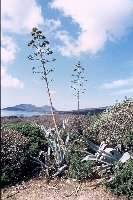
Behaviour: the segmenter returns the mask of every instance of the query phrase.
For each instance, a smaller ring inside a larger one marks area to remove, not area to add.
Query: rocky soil
[[[79,183],[72,180],[66,179],[58,179],[52,180],[48,185],[45,178],[46,177],[42,177],[44,178],[32,179],[26,182],[23,182],[14,186],[10,187],[6,187],[1,190],[1,200],[125,200],[124,196],[119,196],[115,195],[110,192],[103,186],[91,186],[94,185],[101,180],[94,180],[89,182]]]

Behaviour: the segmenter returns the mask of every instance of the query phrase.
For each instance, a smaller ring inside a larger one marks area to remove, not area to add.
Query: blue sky
[[[32,74],[32,68],[36,62],[28,60],[27,56],[33,53],[32,48],[27,45],[32,38],[30,34],[33,27],[40,29],[50,42],[50,47],[53,51],[52,58],[56,58],[56,61],[47,64],[47,68],[55,68],[55,71],[50,74],[48,80],[54,79],[54,81],[49,83],[53,105],[58,110],[73,110],[77,109],[77,98],[73,96],[74,90],[71,89],[72,74],[76,64],[80,60],[82,67],[85,68],[84,77],[88,80],[84,84],[84,88],[86,88],[86,92],[80,96],[80,109],[108,106],[115,104],[116,100],[123,101],[126,95],[129,99],[133,97],[133,44],[132,31],[133,19],[132,21],[133,7],[132,0],[77,0],[52,0],[48,1],[44,0],[27,0],[24,2],[20,0],[2,0],[1,3],[1,86],[1,108],[23,104],[31,104],[39,106],[49,105],[45,83],[41,78],[39,74]],[[40,66],[40,62],[35,64]]]

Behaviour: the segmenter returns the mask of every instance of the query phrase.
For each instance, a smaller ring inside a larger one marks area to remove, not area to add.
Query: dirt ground
[[[122,196],[118,196],[113,194],[107,190],[106,190],[105,186],[99,185],[101,186],[91,186],[94,185],[101,180],[97,179],[99,180],[88,181],[83,183],[79,183],[73,180],[67,179],[57,179],[53,180],[48,184],[46,181],[45,177],[42,178],[32,179],[26,182],[23,182],[14,186],[10,187],[6,187],[2,189],[1,190],[1,200],[124,200],[126,199]]]

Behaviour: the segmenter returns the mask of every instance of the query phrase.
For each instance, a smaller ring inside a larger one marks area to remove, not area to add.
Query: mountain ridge
[[[51,110],[50,106],[47,105],[39,107],[31,104],[18,104],[20,105],[16,105],[12,107],[7,107],[0,110],[16,111],[20,111],[33,112],[51,112]],[[53,106],[54,111],[58,111],[54,108]]]

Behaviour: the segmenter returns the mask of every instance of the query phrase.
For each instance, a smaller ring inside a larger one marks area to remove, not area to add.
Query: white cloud
[[[5,36],[2,35],[1,38],[1,45],[2,43],[1,52],[1,59],[3,63],[9,63],[9,62],[11,63],[15,58],[16,53],[20,50],[14,41],[11,37]]]
[[[37,5],[36,0],[27,0],[23,2],[24,1],[18,0],[14,0],[10,1],[6,0],[2,0],[1,3],[1,25],[2,29],[8,31],[8,32],[23,33],[31,31],[32,28],[34,27],[38,27],[38,25],[43,25],[44,23],[43,16],[42,18],[41,11],[41,7]]]
[[[6,69],[6,67],[2,66],[1,67],[1,86],[3,87],[7,87],[16,88],[23,89],[24,88],[24,84],[17,79],[18,78],[13,78],[12,76],[7,74]]]
[[[47,19],[46,19],[44,23],[45,23],[45,26],[48,26],[49,30],[49,32],[54,30],[61,26],[61,22],[58,18],[58,20],[50,19],[51,20]]]
[[[67,56],[69,57],[74,54],[77,55],[78,55],[80,50],[79,48],[78,41],[75,40],[67,34],[69,33],[65,31],[58,31],[58,32],[55,37],[56,38],[58,38],[66,45],[64,46],[59,45],[57,46],[59,51],[61,52],[63,56]]]
[[[131,77],[130,79],[120,80],[114,81],[111,83],[106,83],[102,85],[101,84],[101,88],[108,89],[115,88],[121,86],[125,86],[133,84],[133,80]]]
[[[129,89],[121,90],[111,93],[112,95],[123,94],[131,93],[133,96],[133,88]]]
[[[71,17],[73,22],[79,25],[80,31],[79,35],[77,40],[75,40],[68,35],[60,32],[56,35],[64,44],[64,46],[59,48],[63,55],[69,56],[72,55],[77,55],[81,52],[88,52],[92,54],[96,53],[104,48],[107,41],[115,41],[119,39],[126,34],[128,29],[132,26],[132,10],[133,6],[132,4],[132,0],[95,0],[83,0],[81,3],[81,0],[53,0],[50,4],[51,8],[60,9],[65,17]],[[64,38],[66,40],[63,40],[63,36]]]

